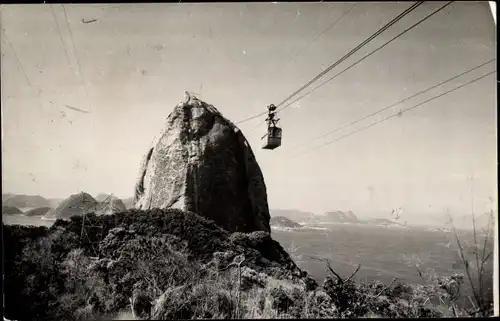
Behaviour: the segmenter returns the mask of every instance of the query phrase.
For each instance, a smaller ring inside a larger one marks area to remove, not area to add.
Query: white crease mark
[[[297,8],[297,14],[295,20],[291,23],[293,24],[297,21],[300,15],[300,12]]]

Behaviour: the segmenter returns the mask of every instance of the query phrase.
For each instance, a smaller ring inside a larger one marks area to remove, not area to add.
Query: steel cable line
[[[308,92],[289,103],[281,108],[280,111],[290,106],[294,103],[302,99],[342,74],[367,58],[392,42],[407,32],[411,30],[437,13],[442,10],[447,6],[451,4],[454,1],[450,1],[441,7],[425,17],[413,25],[397,35],[393,38],[360,59],[335,75],[325,81],[312,89]]]
[[[360,132],[376,125],[383,122],[391,119],[397,116],[401,113],[406,112],[421,106],[427,103],[443,96],[447,94],[462,88],[468,85],[478,81],[496,72],[496,70],[488,73],[484,75],[474,79],[468,82],[458,86],[443,93],[426,100],[413,106],[403,110],[395,114],[390,115],[384,118],[377,122],[371,124],[349,133],[339,137],[331,141],[327,142],[304,153],[298,154],[292,158],[292,159],[309,153],[313,151],[348,137],[356,133]]]
[[[364,116],[351,122],[336,128],[336,129],[326,132],[312,139],[300,144],[295,145],[293,148],[301,146],[319,139],[339,131],[366,119],[382,112],[397,105],[401,104],[413,98],[431,90],[471,72],[480,68],[496,60],[497,59],[492,59],[488,61],[465,71],[446,80],[439,83],[428,88],[418,92],[397,102],[376,111],[370,114]]]
[[[26,81],[30,87],[34,92],[34,95],[40,98],[40,97],[42,90],[39,86],[37,91],[29,79],[28,75],[19,58],[10,41],[5,31],[6,30],[2,28],[2,33],[4,37],[2,37],[9,47],[11,51],[14,56],[18,66],[18,68],[24,76],[26,80]],[[40,107],[42,106],[40,101],[37,101],[38,106]]]
[[[304,46],[296,52],[294,56],[289,60],[287,62],[282,68],[277,68],[277,71],[281,69],[280,73],[281,72],[286,69],[286,67],[298,57],[305,50],[315,41],[324,34],[331,29],[336,25],[356,7],[357,3],[355,3],[338,18],[337,19],[318,34]],[[258,126],[253,129],[251,131],[255,130],[261,126],[266,121],[262,121]],[[238,122],[234,124],[238,124],[242,122]],[[263,115],[264,114],[260,114],[259,116]]]
[[[411,30],[437,13],[442,10],[447,6],[451,4],[454,1],[450,1],[444,5],[422,19],[394,37],[366,55],[349,66],[338,73],[317,86],[312,89],[308,92],[282,107],[277,110],[281,111],[289,107],[295,103],[299,101],[313,92],[326,84],[342,74],[364,60],[375,53],[383,48],[404,34]],[[326,136],[326,134],[321,136],[314,139],[313,140]],[[346,125],[347,127],[353,123]],[[345,128],[343,127],[335,131]],[[393,106],[387,107],[389,108]],[[328,132],[328,134],[332,132]],[[303,144],[297,145],[299,146]]]
[[[50,6],[53,18],[57,27],[58,34],[62,45],[64,49],[65,55],[67,59],[68,65],[71,69],[71,65],[68,53],[62,35],[61,29],[54,11],[53,6],[51,3]]]
[[[275,106],[279,107],[287,101],[296,95],[301,91],[320,78],[331,70],[339,64],[348,58],[379,35],[389,28],[418,7],[424,3],[424,1],[419,1],[407,9],[376,32],[375,33],[349,52],[336,62],[327,68],[307,83],[290,95],[285,99]]]
[[[308,92],[289,103],[278,110],[283,110],[289,107],[300,100],[326,84],[342,74],[367,58],[392,42],[407,32],[411,30],[437,13],[442,10],[447,6],[451,4],[454,1],[450,1],[408,28],[380,46],[366,55],[349,66],[330,78],[325,81]],[[361,119],[359,119],[333,131],[328,132],[320,136],[313,139],[312,141],[316,140],[323,137],[327,135],[338,131],[346,127],[356,123],[389,108],[401,103],[418,95],[424,92],[432,89],[444,83],[452,80],[459,77],[464,74],[476,69],[496,59],[494,59],[471,70],[467,71],[448,80],[442,83],[409,97],[404,100],[387,107],[373,114],[371,114]],[[296,147],[304,145],[302,144],[296,145]]]
[[[423,3],[423,1],[419,1],[404,11],[368,38],[341,58],[336,62],[324,70],[307,83],[290,95],[285,99],[275,106],[279,107],[285,103],[310,85],[346,59],[348,58],[372,40],[389,28]],[[236,123],[237,124],[245,122],[261,116],[267,114],[267,112],[264,112],[245,119]]]
[[[323,30],[312,39],[304,46],[296,52],[294,56],[292,56],[282,68],[281,72],[282,71],[293,61],[305,50],[320,37],[335,26],[336,25],[356,7],[357,3],[355,3],[338,18],[331,23],[328,27]]]
[[[266,121],[261,121],[263,122],[259,122],[259,124],[253,128],[252,129],[251,131],[255,131],[261,127],[265,122]]]
[[[24,76],[29,86],[34,90],[35,90],[22,64],[7,35],[4,29],[2,27],[2,34],[3,32],[5,42],[6,42],[9,47],[15,58],[19,68],[21,72]]]
[[[70,36],[71,41],[74,51],[76,60],[79,70],[80,78],[84,88],[89,110],[90,112],[90,101],[88,96],[88,92],[86,84],[83,78],[83,74],[82,71],[81,66],[76,48],[73,37],[70,25],[69,24],[66,10],[64,4],[61,4],[64,12],[65,19],[68,29]]]

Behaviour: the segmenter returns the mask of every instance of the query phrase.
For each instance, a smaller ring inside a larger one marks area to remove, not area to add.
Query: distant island
[[[313,213],[298,210],[290,209],[270,209],[271,217],[284,217],[288,219],[299,223],[308,222],[314,221],[314,219],[317,215]]]
[[[293,229],[302,228],[302,225],[287,218],[282,216],[275,216],[270,219],[270,224],[272,228],[283,229]]]
[[[372,225],[384,227],[403,227],[407,225],[383,218],[379,218],[359,219],[351,210],[345,211],[341,211],[339,210],[327,212],[321,215],[315,214],[313,213],[290,209],[287,210],[283,209],[271,210],[272,217],[271,222],[273,222],[273,218],[277,219],[277,222],[281,222],[284,218],[291,222],[299,222],[303,225],[341,224],[353,224]]]
[[[388,219],[380,218],[370,218],[372,219],[360,220],[359,223],[361,224],[365,224],[381,226],[390,227],[388,226],[398,227],[402,227],[407,225],[405,224],[399,223]]]
[[[5,206],[21,208],[28,209],[33,209],[45,207],[55,207],[63,200],[55,198],[53,199],[43,197],[38,195],[29,195],[8,193],[4,193],[2,196],[2,205]]]
[[[26,216],[35,217],[41,217],[47,214],[53,208],[49,207],[38,207],[40,208],[35,208],[26,212],[24,215]]]
[[[109,214],[133,208],[133,197],[126,198],[122,200],[111,194],[99,193],[95,199],[89,194],[83,192],[65,199],[61,198],[45,198],[39,195],[31,195],[8,193],[2,193],[2,214],[7,215],[18,215],[32,217],[41,217],[44,219],[54,220],[58,218],[66,219],[70,216],[75,215],[81,215],[86,212],[96,212],[96,214]],[[86,194],[85,200],[82,200],[80,196]],[[67,200],[72,197],[71,201]]]
[[[51,205],[48,200],[38,195],[26,195],[2,194],[2,205],[5,206],[21,208],[27,208],[48,207]]]
[[[400,227],[405,228],[407,225],[388,218],[360,218],[351,210],[334,210],[326,212],[322,214],[316,214],[312,212],[293,209],[270,209],[270,213],[272,218],[271,223],[276,228],[290,229],[307,228],[319,228],[324,225],[333,224],[357,224],[367,226],[390,227]],[[45,219],[55,219],[54,212],[67,199],[59,198],[48,198],[38,195],[29,195],[9,193],[4,193],[2,196],[2,214],[7,215],[16,215],[36,217],[42,216]],[[130,197],[121,199],[111,194],[105,193],[99,193],[91,203],[94,205],[82,212],[95,211],[99,214],[109,214],[134,208],[134,198]],[[442,227],[432,226],[427,228],[430,231],[449,231],[449,227]],[[80,208],[86,206],[72,204],[69,208],[75,207]],[[69,211],[71,216],[74,209]],[[67,207],[64,212],[68,211]]]
[[[351,211],[344,212],[339,210],[335,211],[328,212],[322,215],[314,214],[314,213],[290,209],[275,209],[271,211],[271,217],[283,217],[296,222],[303,224],[311,224],[334,223],[358,223],[359,221],[358,217]]]
[[[2,214],[5,215],[22,215],[23,213],[19,208],[11,206],[7,206],[3,205],[2,208]]]
[[[114,212],[127,210],[134,207],[134,201],[133,197],[122,199],[107,193],[99,193],[94,199],[91,195],[87,195],[90,201],[85,204],[74,204],[76,200],[69,202],[68,199],[50,199],[37,195],[27,195],[7,193],[2,194],[2,214],[11,215],[42,216],[46,219],[52,219],[66,217],[76,214],[80,215],[84,212],[91,211],[96,211],[100,214],[110,214]],[[359,219],[351,210],[345,211],[337,210],[324,213],[319,215],[311,212],[292,209],[270,209],[271,216],[270,225],[277,229],[297,229],[306,227],[308,225],[339,224],[356,224],[371,225],[387,227],[402,227],[406,225],[388,219],[382,218]],[[73,194],[73,199],[77,196]],[[68,206],[68,202],[73,204]],[[57,216],[54,212],[58,212]]]
[[[321,216],[317,216],[316,219],[319,223],[358,223],[359,221],[358,217],[351,211],[346,212],[338,211],[334,211],[332,212],[328,212]]]

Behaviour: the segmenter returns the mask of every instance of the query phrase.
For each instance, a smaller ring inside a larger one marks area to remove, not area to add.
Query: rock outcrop
[[[81,192],[81,193],[72,195],[63,201],[56,207],[49,211],[44,215],[44,218],[49,219],[67,219],[72,216],[77,215],[82,215],[88,213],[95,212],[99,208],[99,204],[91,195],[87,193]]]
[[[220,226],[229,231],[245,232],[260,231],[270,232],[269,222],[270,218],[265,184],[261,170],[247,141],[239,129],[222,115],[215,107],[187,94],[186,101],[176,106],[166,120],[165,126],[144,157],[136,185],[134,202],[135,208],[145,210],[155,208],[176,208],[197,213],[214,221]]]
[[[302,228],[302,225],[282,216],[275,216],[277,217],[272,217],[270,221],[271,226],[275,228],[292,228],[290,229]]]
[[[314,223],[316,220],[317,215],[313,214],[315,213],[301,211],[292,209],[271,209],[270,212],[273,217],[278,216],[285,217],[293,221],[300,223],[305,222],[310,223]]]

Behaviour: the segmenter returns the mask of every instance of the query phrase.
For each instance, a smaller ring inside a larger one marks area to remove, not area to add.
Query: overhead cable
[[[308,92],[289,103],[282,107],[280,110],[282,110],[290,106],[296,102],[304,98],[316,90],[320,88],[329,82],[333,80],[345,72],[358,64],[364,60],[389,44],[401,36],[414,28],[434,15],[442,10],[454,1],[450,1],[422,19],[394,37],[366,55],[349,66],[330,78],[320,84],[312,89]]]
[[[322,138],[329,135],[337,132],[348,127],[366,119],[405,102],[422,94],[438,87],[456,79],[462,76],[478,69],[496,60],[497,59],[492,59],[479,65],[469,69],[461,73],[439,83],[418,92],[397,102],[380,109],[374,112],[352,121],[344,125],[338,127],[333,130],[324,133],[316,137],[298,145],[294,146],[294,148],[301,146]]]
[[[423,1],[419,1],[411,6],[396,17],[360,44],[334,63],[320,73],[307,83],[276,105],[276,107],[279,107],[295,96],[310,85],[316,81],[335,67],[346,59],[348,58],[379,35],[389,28],[423,3]],[[267,114],[267,112],[263,112],[258,114],[240,121],[235,124],[238,124],[254,119],[263,115]]]
[[[426,100],[411,107],[400,111],[400,112],[390,115],[378,121],[344,135],[311,149],[304,153],[299,154],[291,158],[295,158],[309,153],[323,147],[339,141],[348,137],[354,134],[358,133],[397,116],[401,115],[401,113],[409,111],[418,107],[422,106],[427,103],[443,96],[450,93],[476,82],[492,74],[496,73],[496,70],[488,73],[480,77],[474,79],[470,81],[431,98]]]

